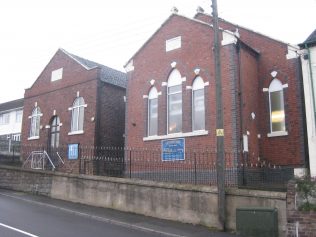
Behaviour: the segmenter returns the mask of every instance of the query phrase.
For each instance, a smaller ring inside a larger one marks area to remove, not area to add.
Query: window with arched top
[[[182,80],[180,72],[176,69],[174,69],[169,76],[167,85],[168,103],[168,134],[174,133],[178,133],[182,131]]]
[[[60,120],[58,116],[54,116],[51,120],[50,126],[50,130],[49,143],[51,148],[57,148],[59,147],[60,129]]]
[[[72,113],[71,128],[71,132],[79,132],[83,131],[84,117],[84,109],[86,106],[83,97],[77,97],[73,103],[73,106],[71,107]]]
[[[269,87],[269,96],[270,116],[270,127],[271,133],[276,132],[281,132],[286,131],[285,122],[284,98],[283,93],[283,86],[279,79],[273,79]]]
[[[192,130],[194,131],[201,130],[205,130],[205,103],[204,86],[204,82],[202,78],[198,76],[195,79],[192,86]]]
[[[30,117],[31,121],[30,132],[29,134],[30,138],[37,137],[39,137],[40,125],[40,118],[42,114],[41,113],[40,106],[39,108],[38,106],[34,108]]]
[[[158,93],[156,88],[154,87],[152,87],[149,93],[148,98],[148,136],[158,135]]]

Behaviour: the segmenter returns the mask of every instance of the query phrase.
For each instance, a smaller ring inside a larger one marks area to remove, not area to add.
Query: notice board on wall
[[[170,161],[181,160],[185,160],[185,140],[184,138],[181,138],[177,139],[161,140],[161,152],[162,152],[161,156],[163,161]]]

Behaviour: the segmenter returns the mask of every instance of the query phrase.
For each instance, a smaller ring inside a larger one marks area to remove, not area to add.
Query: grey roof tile
[[[19,99],[11,101],[10,101],[0,104],[0,113],[6,111],[12,110],[18,108],[20,108],[24,106],[24,99],[22,98],[23,99]]]
[[[299,45],[312,44],[316,44],[316,28],[302,44]]]
[[[84,66],[89,69],[95,68],[97,67],[101,69],[101,80],[110,84],[121,87],[126,88],[127,86],[127,78],[126,73],[117,70],[103,65],[78,56],[70,53],[63,49],[61,50],[72,57],[77,61]]]

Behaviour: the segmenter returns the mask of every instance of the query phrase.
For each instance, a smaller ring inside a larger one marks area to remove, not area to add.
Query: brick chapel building
[[[125,142],[128,147],[136,147],[148,149],[163,148],[163,143],[180,139],[185,143],[185,149],[216,149],[216,109],[213,43],[214,35],[211,16],[200,11],[192,19],[173,13],[125,65],[128,79]],[[241,152],[241,156],[235,156],[233,162],[238,163],[243,158],[249,163],[258,163],[258,161],[281,166],[304,167],[305,161],[303,103],[300,64],[295,47],[240,26],[220,19],[221,45],[221,61],[225,152]]]
[[[81,160],[76,157],[70,157],[66,147],[72,144],[82,148],[108,146],[124,147],[124,137],[125,103],[124,99],[126,92],[126,74],[100,64],[90,61],[69,53],[63,49],[59,49],[30,88],[25,90],[22,133],[22,147],[25,158],[33,151],[40,147],[47,151],[55,149],[66,163],[63,167],[67,167],[71,172],[78,173]],[[99,167],[94,164],[90,167],[83,167],[85,173],[92,173],[101,172]],[[91,157],[94,154],[90,152]]]

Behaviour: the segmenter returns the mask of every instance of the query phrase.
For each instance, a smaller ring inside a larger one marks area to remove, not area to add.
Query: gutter
[[[1,114],[7,113],[19,110],[23,110],[24,107],[22,106],[23,107],[19,107],[11,109],[0,111],[0,115]]]

